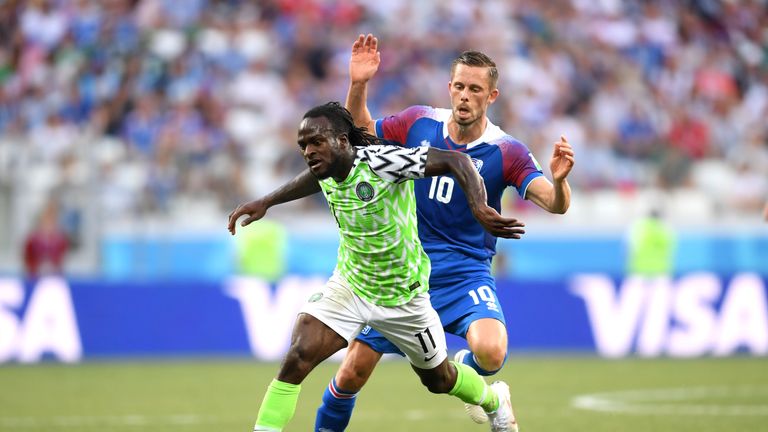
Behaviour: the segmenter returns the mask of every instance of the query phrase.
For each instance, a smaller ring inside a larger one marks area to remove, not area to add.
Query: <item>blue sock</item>
[[[469,366],[475,370],[479,375],[484,376],[490,376],[496,374],[501,368],[491,371],[485,370],[477,363],[474,355],[471,351],[467,351],[461,359],[461,363]],[[506,355],[503,364],[502,362],[502,367],[506,360],[507,356]]]
[[[357,393],[346,392],[338,389],[334,377],[324,392],[322,399],[322,404],[317,411],[315,426],[315,432],[340,432],[344,431],[350,421],[356,398]]]

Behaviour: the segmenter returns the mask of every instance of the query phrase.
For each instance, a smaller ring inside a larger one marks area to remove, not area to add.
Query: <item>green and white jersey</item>
[[[319,182],[339,227],[340,241],[336,271],[344,278],[358,295],[372,303],[383,306],[398,306],[409,302],[415,295],[427,291],[430,268],[430,261],[423,249],[418,236],[416,206],[413,182],[408,180],[424,177],[428,147],[408,148],[389,145],[374,145],[357,148],[356,160],[347,178],[339,184],[331,177]]]

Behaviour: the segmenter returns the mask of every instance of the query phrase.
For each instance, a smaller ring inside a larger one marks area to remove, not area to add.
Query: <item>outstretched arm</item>
[[[366,36],[361,34],[354,43],[352,47],[351,57],[349,66],[350,80],[350,84],[345,105],[352,115],[355,122],[356,126],[366,128],[368,132],[375,135],[375,123],[367,106],[367,87],[368,81],[376,74],[380,61],[380,54],[378,51],[378,43],[377,38],[370,34]]]
[[[459,152],[442,150],[430,147],[427,154],[425,173],[426,177],[448,174],[452,174],[458,182],[465,194],[474,216],[486,231],[498,237],[519,239],[524,232],[524,223],[514,218],[503,217],[493,208],[487,205],[487,195],[483,180],[467,155]]]
[[[553,181],[549,182],[545,177],[541,176],[533,180],[528,187],[525,196],[540,207],[552,213],[564,214],[570,206],[570,198],[571,192],[570,187],[567,181],[567,177],[575,163],[574,152],[572,148],[564,136],[561,136],[559,141],[554,144],[553,155],[550,164]]]
[[[270,207],[287,202],[295,200],[311,195],[321,190],[317,178],[307,169],[290,181],[264,197],[245,203],[240,204],[229,216],[228,221],[228,230],[233,236],[236,231],[235,225],[238,218],[244,215],[249,215],[240,225],[245,226],[262,218]]]

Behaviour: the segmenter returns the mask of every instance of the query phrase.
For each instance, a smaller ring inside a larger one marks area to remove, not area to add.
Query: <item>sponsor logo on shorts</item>
[[[311,295],[308,300],[310,303],[319,301],[323,296],[323,294],[322,292],[318,292]]]

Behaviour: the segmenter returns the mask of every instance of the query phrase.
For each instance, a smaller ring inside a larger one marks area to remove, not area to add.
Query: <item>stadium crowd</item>
[[[489,114],[496,124],[525,143],[541,161],[552,142],[565,133],[581,161],[569,180],[575,191],[586,194],[607,190],[633,191],[644,188],[703,190],[721,211],[759,215],[768,193],[768,3],[764,0],[723,1],[621,0],[486,1],[444,0],[367,2],[363,0],[4,0],[0,6],[0,186],[41,208],[53,196],[70,231],[77,231],[82,209],[96,204],[101,214],[130,217],[145,214],[187,218],[184,203],[208,203],[224,215],[239,202],[267,192],[305,167],[294,142],[299,116],[310,106],[330,100],[343,100],[346,93],[348,51],[357,34],[372,32],[380,38],[383,64],[371,85],[369,105],[374,117],[425,101],[437,107],[447,107],[448,64],[459,52],[473,47],[490,55],[499,65],[501,96]],[[323,208],[321,200],[306,200],[305,209]]]

